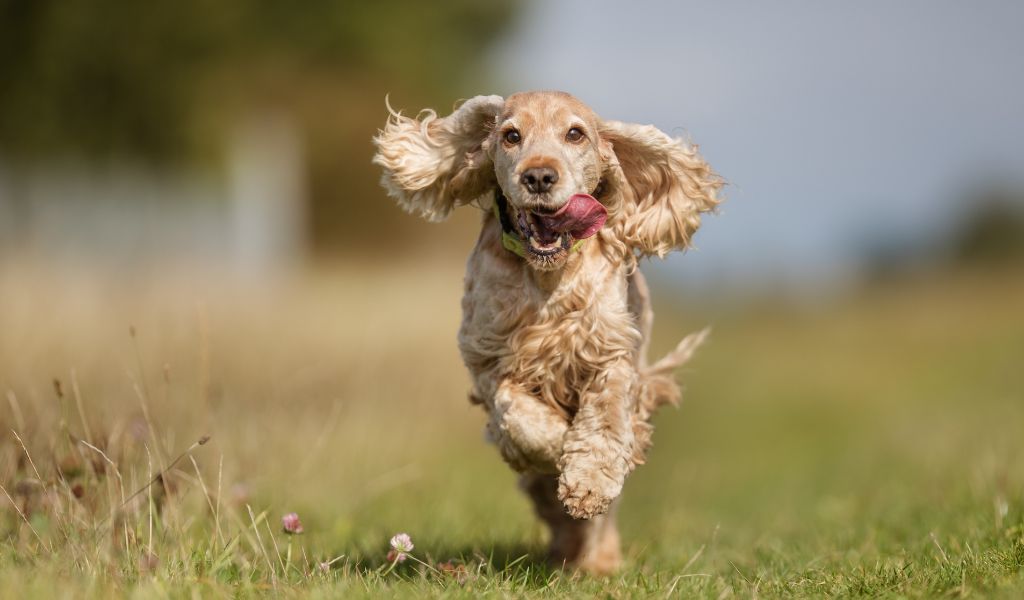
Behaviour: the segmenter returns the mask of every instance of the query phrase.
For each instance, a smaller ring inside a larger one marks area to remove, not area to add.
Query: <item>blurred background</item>
[[[59,454],[58,422],[130,454],[147,403],[167,454],[205,432],[215,436],[203,468],[222,460],[234,493],[280,508],[302,508],[325,549],[345,548],[368,527],[414,529],[479,543],[535,544],[529,511],[499,459],[479,438],[484,416],[464,400],[467,383],[455,346],[462,267],[476,237],[479,215],[468,207],[438,226],[405,215],[379,189],[371,139],[386,118],[384,99],[410,115],[428,106],[447,113],[460,98],[530,89],[561,89],[575,94],[606,118],[646,123],[693,140],[728,184],[720,214],[706,218],[692,251],[642,265],[656,288],[656,350],[709,323],[716,328],[709,346],[682,376],[688,395],[681,411],[661,414],[654,453],[627,491],[647,500],[624,510],[628,537],[675,530],[686,540],[705,539],[718,522],[740,549],[766,531],[807,533],[823,523],[892,523],[962,497],[984,512],[1020,500],[1024,403],[1024,76],[1024,4],[932,1],[834,3],[510,1],[272,3],[234,0],[0,0],[0,391],[7,396],[3,425],[30,432],[29,444]],[[892,529],[859,546],[866,555],[922,538],[933,523]],[[52,382],[73,380],[85,400],[80,420]],[[517,517],[476,529],[459,520],[468,513],[486,523],[495,506]],[[660,550],[653,555],[684,563],[698,544]],[[410,489],[434,517],[410,515]],[[25,468],[7,453],[6,473]],[[870,537],[854,526],[848,539]]]
[[[442,227],[427,227],[395,210],[377,187],[370,140],[385,118],[384,97],[408,113],[430,106],[443,112],[473,94],[561,88],[579,96],[608,118],[648,123],[694,140],[731,185],[720,217],[709,219],[694,251],[653,267],[661,278],[700,290],[820,288],[873,276],[1021,253],[1024,82],[1019,75],[1021,8],[1014,2],[989,2],[979,8],[955,2],[866,3],[855,6],[723,6],[714,2],[643,4],[636,8],[568,1],[541,3],[455,1],[427,9],[415,3],[316,2],[299,12],[267,3],[189,1],[133,7],[120,2],[3,2],[0,62],[0,247],[4,256],[130,269],[161,261],[255,273],[334,260],[390,260],[424,252],[464,256],[476,219],[467,214]]]

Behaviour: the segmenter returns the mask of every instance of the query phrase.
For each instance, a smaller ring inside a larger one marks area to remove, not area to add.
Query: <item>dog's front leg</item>
[[[517,471],[523,473],[557,473],[557,462],[562,452],[563,438],[569,426],[568,421],[554,409],[528,393],[520,385],[509,380],[501,380],[494,394],[488,427],[489,437],[498,447],[504,459]]]
[[[613,500],[619,496],[626,477],[633,467],[632,459],[634,435],[630,413],[636,380],[635,368],[625,361],[620,361],[595,380],[594,385],[580,396],[580,406],[564,439],[563,452],[558,464],[560,473],[558,495],[569,514],[575,518],[590,518],[606,512]]]

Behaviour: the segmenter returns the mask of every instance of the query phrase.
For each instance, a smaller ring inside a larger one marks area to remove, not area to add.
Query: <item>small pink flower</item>
[[[292,512],[287,514],[282,517],[282,523],[284,531],[289,534],[300,534],[304,532],[301,522],[297,513]]]
[[[407,554],[413,550],[414,546],[410,536],[406,533],[398,533],[390,539],[391,550],[387,553],[387,560],[390,562],[402,562],[406,560]]]

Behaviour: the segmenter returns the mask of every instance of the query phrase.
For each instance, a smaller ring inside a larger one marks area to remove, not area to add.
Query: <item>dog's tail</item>
[[[641,419],[646,420],[657,409],[665,404],[677,405],[681,398],[681,391],[673,376],[673,371],[690,360],[699,346],[703,344],[710,332],[710,328],[706,328],[700,331],[689,334],[670,352],[652,365],[641,368],[641,391],[638,409]]]
[[[640,367],[640,390],[636,412],[633,419],[633,427],[635,439],[632,460],[635,465],[644,464],[646,457],[646,453],[651,445],[651,435],[653,428],[649,421],[652,414],[660,407],[667,404],[677,405],[681,398],[681,391],[674,378],[673,371],[690,360],[697,349],[706,339],[710,332],[710,327],[686,336],[671,352],[652,365]]]

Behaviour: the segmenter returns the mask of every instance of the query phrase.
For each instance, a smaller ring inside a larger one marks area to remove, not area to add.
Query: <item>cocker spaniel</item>
[[[601,574],[616,570],[622,560],[614,513],[626,476],[643,461],[651,442],[650,417],[658,406],[677,403],[681,395],[671,372],[686,361],[705,336],[703,331],[686,337],[671,353],[650,365],[645,358],[653,319],[646,282],[637,268],[638,258],[686,248],[700,223],[700,214],[715,209],[722,181],[693,147],[652,127],[604,120],[573,96],[562,92],[527,92],[508,97],[480,96],[468,100],[444,119],[429,109],[413,119],[394,111],[377,137],[374,163],[383,168],[382,184],[405,210],[431,221],[442,221],[457,206],[472,204],[482,209],[482,231],[467,264],[458,345],[472,378],[471,401],[488,412],[487,435],[513,470],[551,532],[550,557],[554,562]]]

